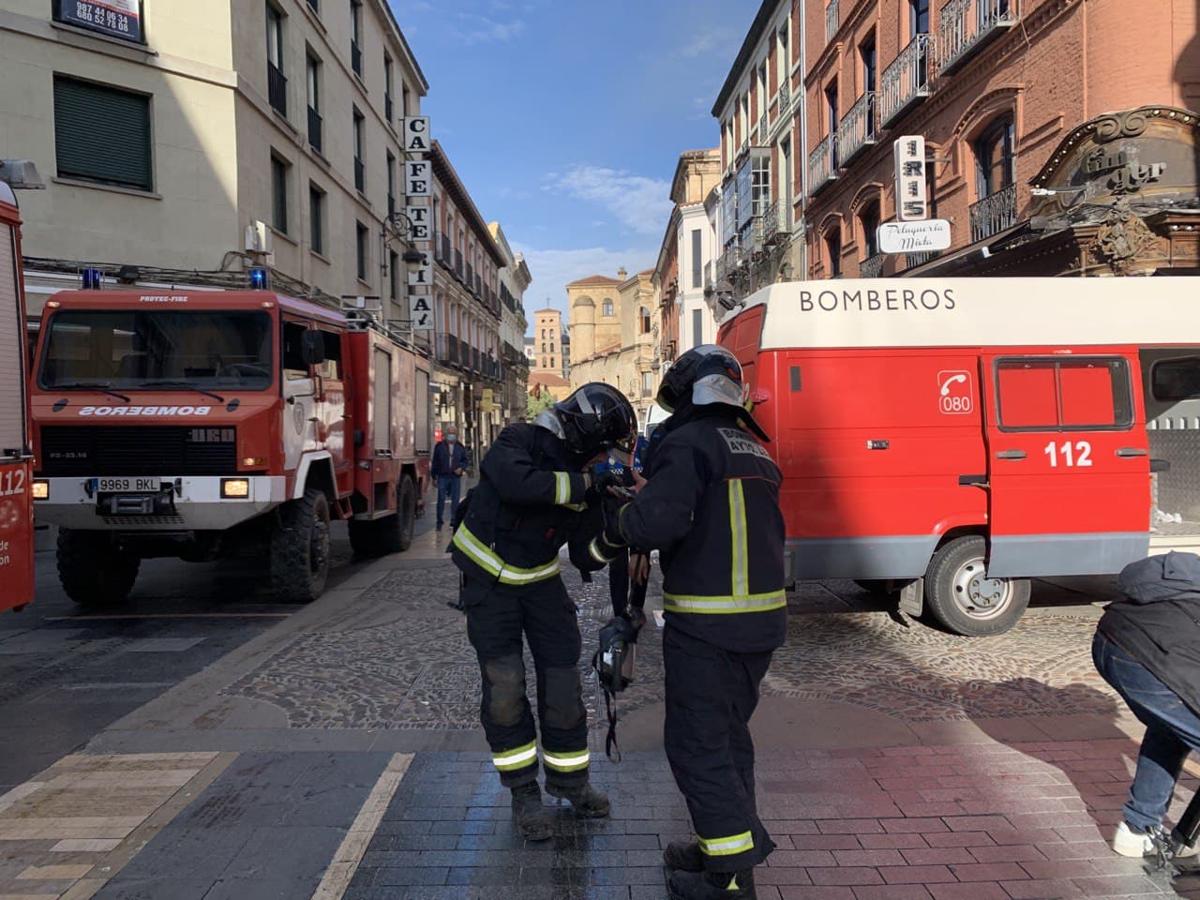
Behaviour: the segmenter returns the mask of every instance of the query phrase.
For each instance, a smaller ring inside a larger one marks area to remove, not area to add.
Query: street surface
[[[600,716],[593,716],[594,778],[615,801],[611,820],[578,824],[561,810],[554,840],[527,846],[512,831],[508,807],[477,727],[478,674],[461,615],[448,608],[458,580],[427,517],[410,552],[369,564],[352,562],[339,536],[336,573],[324,599],[306,608],[277,607],[257,591],[254,566],[148,562],[130,605],[107,616],[82,615],[58,591],[51,551],[39,554],[39,600],[25,612],[0,618],[0,898],[443,898],[665,898],[660,852],[666,841],[688,833],[688,820],[661,751],[661,642],[652,625],[641,639],[636,685],[620,699],[622,763],[605,760]],[[764,900],[830,900],[1172,896],[1173,885],[1110,853],[1104,841],[1120,814],[1141,730],[1091,668],[1089,642],[1111,584],[1098,580],[1037,585],[1033,607],[1012,633],[991,639],[961,639],[895,617],[850,583],[805,584],[793,595],[789,645],[776,655],[756,720],[760,811],[780,847],[756,876]],[[605,579],[584,585],[570,575],[588,648],[608,614]],[[584,690],[594,715],[597,703],[589,676]],[[1177,807],[1197,785],[1188,774]]]

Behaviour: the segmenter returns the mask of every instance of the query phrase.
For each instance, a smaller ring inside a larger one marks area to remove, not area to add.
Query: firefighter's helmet
[[[539,415],[534,423],[557,435],[566,445],[568,452],[583,463],[603,451],[617,449],[632,453],[636,439],[637,419],[629,400],[618,390],[604,383],[594,382],[583,385],[565,399]]]
[[[664,377],[657,396],[658,404],[675,414],[683,408],[716,405],[731,407],[737,411],[740,419],[757,435],[764,440],[770,439],[750,414],[742,368],[736,357],[727,348],[707,343],[687,351],[671,366]]]

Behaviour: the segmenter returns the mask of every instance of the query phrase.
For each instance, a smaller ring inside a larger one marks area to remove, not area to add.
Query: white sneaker
[[[1154,832],[1139,833],[1130,827],[1126,822],[1122,821],[1117,828],[1111,844],[1113,850],[1118,854],[1126,857],[1141,858],[1154,852]],[[1181,858],[1195,856],[1197,852],[1197,847],[1185,847],[1176,854],[1176,858]]]

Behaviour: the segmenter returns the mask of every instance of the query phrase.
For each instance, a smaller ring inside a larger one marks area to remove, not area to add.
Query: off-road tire
[[[330,550],[330,513],[328,500],[322,491],[308,488],[302,498],[288,502],[278,509],[276,523],[271,535],[270,546],[270,575],[272,592],[278,602],[292,604],[307,604],[319,598],[325,588],[329,572]]]
[[[56,559],[60,582],[67,596],[82,607],[99,608],[118,604],[126,599],[134,586],[140,567],[140,558],[118,549],[107,533],[78,531],[62,528],[58,532]]]
[[[412,478],[406,475],[402,477],[397,489],[397,513],[375,520],[351,520],[348,525],[350,543],[356,556],[364,558],[377,558],[407,550],[411,546],[415,525],[416,491]]]
[[[972,535],[956,538],[947,542],[935,552],[927,571],[925,583],[925,611],[935,622],[955,634],[974,637],[996,635],[1009,631],[1021,617],[1030,602],[1031,584],[1028,579],[995,579],[1003,584],[1003,597],[994,611],[979,607],[975,614],[967,610],[971,605],[969,581],[987,576],[984,566],[987,548],[985,538]]]

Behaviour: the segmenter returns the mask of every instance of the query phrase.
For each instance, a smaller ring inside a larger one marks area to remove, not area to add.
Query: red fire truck
[[[57,294],[45,307],[34,368],[32,406],[37,467],[34,483],[38,519],[59,526],[57,560],[62,586],[76,602],[88,606],[118,602],[132,590],[142,558],[169,556],[198,562],[236,554],[263,557],[273,593],[281,602],[306,603],[322,594],[329,568],[331,518],[348,520],[351,543],[359,555],[376,556],[407,549],[428,479],[431,428],[428,360],[365,313],[345,312],[264,291],[226,292],[177,290],[125,292],[92,290]]]
[[[27,373],[23,286],[21,266],[20,219],[14,192],[4,181],[0,181],[0,611],[24,606],[32,600],[34,583],[33,544],[32,463],[28,430]]]
[[[759,417],[774,439],[770,447],[785,476],[781,502],[787,523],[792,571],[796,579],[849,578],[875,590],[900,591],[902,607],[966,636],[1000,633],[1012,627],[1029,604],[1030,578],[1114,573],[1149,552],[1200,548],[1200,324],[1193,278],[1056,280],[1014,278],[806,282],[774,286],[757,293],[723,322],[719,338],[745,365]]]

